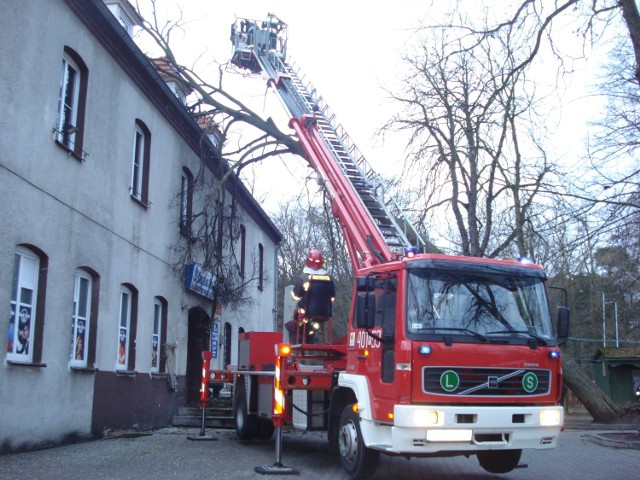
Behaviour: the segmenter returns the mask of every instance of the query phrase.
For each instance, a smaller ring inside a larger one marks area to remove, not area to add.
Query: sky
[[[195,62],[195,70],[205,76],[218,70],[215,62],[225,63],[231,57],[230,26],[236,17],[263,20],[272,12],[288,25],[288,61],[297,65],[325,100],[374,169],[384,176],[396,175],[405,158],[406,134],[388,134],[383,138],[377,133],[400,107],[390,100],[385,88],[393,90],[401,79],[403,66],[401,56],[414,37],[416,27],[439,14],[438,1],[402,0],[389,1],[329,0],[314,3],[298,0],[237,0],[233,1],[164,0],[157,2],[161,17],[175,19],[182,17],[184,30],[172,32],[171,43],[178,60],[189,67]],[[278,202],[306,190],[304,175],[308,172],[303,163],[284,163],[274,159],[256,169],[254,180],[255,196],[263,201],[266,211],[276,211]],[[560,138],[558,155],[574,160],[576,147],[584,135],[586,90],[583,84],[567,85],[568,93],[555,111],[558,121],[550,119],[556,138]],[[266,80],[259,77],[251,79],[237,74],[225,74],[224,87],[260,114],[277,117],[284,115],[274,93],[267,93]],[[149,21],[148,0],[140,0],[141,13]],[[576,145],[570,145],[569,137]],[[547,74],[540,72],[541,78]]]
[[[298,0],[240,0],[232,1],[164,0],[159,7],[163,16],[175,19],[181,13],[185,25],[184,30],[172,32],[171,42],[179,62],[189,66],[195,61],[197,72],[218,71],[214,61],[225,62],[231,57],[230,26],[236,17],[262,20],[272,12],[288,25],[288,60],[297,65],[325,100],[374,169],[384,175],[392,175],[403,161],[405,140],[400,135],[388,137],[383,141],[376,133],[396,110],[383,89],[397,81],[401,53],[407,40],[413,35],[414,29],[428,13],[430,1],[398,0],[389,9],[389,3],[327,0],[315,4]],[[267,116],[282,116],[282,108],[272,93],[266,94],[266,81],[262,78],[251,79],[225,74],[225,87],[257,111]],[[290,189],[282,189],[279,196],[273,193],[273,180],[264,181],[265,175],[258,172],[256,183],[258,196],[263,198],[267,191],[266,206],[272,210],[279,200],[304,190],[305,167],[301,162],[299,170],[290,173],[292,166],[284,168],[273,161],[266,166],[269,172],[277,171],[277,182],[282,185],[283,174]],[[149,21],[150,15],[144,8],[145,2],[141,0],[140,6],[143,16]]]

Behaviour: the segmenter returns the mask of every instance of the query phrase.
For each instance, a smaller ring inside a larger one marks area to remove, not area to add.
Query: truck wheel
[[[272,420],[258,420],[257,434],[257,438],[261,440],[267,440],[271,438],[274,432],[274,428]]]
[[[237,397],[234,408],[234,420],[236,432],[239,440],[246,441],[255,438],[258,432],[257,417],[254,415],[249,415],[248,412],[246,400],[246,396],[243,394]]]
[[[352,405],[347,405],[343,410],[340,419],[340,423],[338,443],[341,463],[346,473],[355,479],[368,479],[374,474],[378,464],[380,452],[369,448],[364,445],[361,432],[359,415],[353,411]]]
[[[510,472],[517,466],[520,460],[522,451],[520,448],[516,450],[502,450],[482,451],[477,453],[478,460],[483,469],[491,473],[501,474]]]

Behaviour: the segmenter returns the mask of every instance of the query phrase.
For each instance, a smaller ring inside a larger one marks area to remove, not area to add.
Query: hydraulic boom
[[[426,244],[389,193],[382,179],[373,171],[364,157],[341,125],[337,124],[335,117],[324,100],[310,83],[305,83],[299,70],[286,61],[286,24],[270,13],[267,22],[248,20],[232,30],[232,39],[234,46],[233,64],[256,72],[263,71],[269,78],[269,84],[276,88],[282,102],[291,118],[290,123],[305,150],[308,162],[320,174],[329,193],[332,203],[332,213],[338,219],[345,237],[355,271],[401,258],[406,247],[416,246],[424,252]]]

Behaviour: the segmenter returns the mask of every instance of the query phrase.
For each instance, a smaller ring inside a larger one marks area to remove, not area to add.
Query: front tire
[[[379,460],[380,452],[366,447],[362,438],[359,415],[353,411],[352,405],[347,405],[343,410],[340,419],[340,424],[338,436],[338,444],[341,463],[345,471],[354,479],[368,479],[375,473]]]
[[[516,450],[500,450],[482,451],[477,453],[478,460],[480,464],[487,472],[499,474],[511,472],[519,463],[521,457],[522,449]]]

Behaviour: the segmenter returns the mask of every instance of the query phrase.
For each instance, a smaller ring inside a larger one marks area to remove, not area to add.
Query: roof
[[[167,57],[149,59],[155,66],[158,73],[165,82],[175,82],[181,88],[185,95],[192,94],[193,90],[188,83],[183,80],[177,70],[169,61]]]
[[[630,361],[634,363],[640,362],[640,347],[632,347],[627,346],[627,347],[600,347],[594,356],[594,359],[603,359],[610,362]]]

